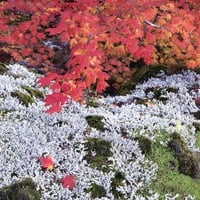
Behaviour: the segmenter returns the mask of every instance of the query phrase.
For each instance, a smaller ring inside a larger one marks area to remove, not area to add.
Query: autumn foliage
[[[10,53],[15,61],[23,63],[30,67],[34,67],[41,68],[46,71],[46,76],[38,81],[42,86],[46,86],[52,88],[52,93],[45,98],[46,105],[51,106],[48,112],[60,112],[62,103],[63,104],[71,98],[78,101],[82,99],[84,91],[93,87],[97,93],[103,92],[108,85],[108,81],[110,77],[115,77],[116,81],[116,88],[123,82],[129,80],[130,72],[130,64],[141,61],[148,65],[151,64],[184,64],[189,68],[194,68],[200,66],[200,0],[151,0],[147,1],[135,0],[79,0],[75,1],[59,0],[35,0],[31,1],[25,0],[16,1],[8,0],[0,2],[0,49],[7,53]],[[58,50],[61,56],[56,58]],[[55,42],[57,47],[51,47]]]

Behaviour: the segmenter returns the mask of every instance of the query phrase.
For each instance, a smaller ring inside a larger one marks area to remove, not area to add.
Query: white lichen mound
[[[70,106],[63,109],[61,113],[50,115],[44,112],[46,108],[42,99],[35,99],[35,102],[27,107],[21,104],[18,99],[11,96],[11,92],[17,90],[21,90],[21,85],[28,85],[33,87],[37,87],[35,84],[37,76],[30,72],[22,66],[16,64],[8,66],[9,70],[8,75],[0,75],[0,173],[0,188],[20,180],[26,177],[31,177],[36,183],[39,191],[41,190],[43,200],[52,199],[52,200],[91,199],[90,193],[86,193],[86,189],[90,188],[91,183],[95,183],[104,187],[106,191],[106,196],[100,199],[116,199],[111,191],[111,180],[115,175],[114,171],[106,172],[91,168],[84,158],[87,152],[84,143],[88,137],[101,138],[111,143],[113,156],[109,158],[112,162],[110,168],[123,173],[125,178],[124,184],[117,189],[124,194],[124,199],[148,199],[154,200],[158,199],[158,195],[153,192],[149,191],[149,196],[141,196],[140,191],[149,184],[156,176],[157,165],[146,159],[142,153],[137,142],[131,139],[125,138],[119,133],[123,130],[134,136],[134,130],[139,130],[139,134],[144,134],[153,139],[153,134],[155,129],[165,129],[170,133],[178,130],[184,138],[188,146],[192,149],[196,149],[195,145],[195,129],[193,126],[194,118],[190,113],[198,110],[194,102],[194,95],[200,95],[197,93],[193,94],[187,90],[193,83],[200,84],[200,76],[192,72],[186,72],[182,74],[166,77],[161,73],[158,78],[153,78],[143,84],[139,85],[133,93],[124,97],[110,97],[99,99],[99,108],[87,108],[76,103],[72,102]],[[127,104],[125,103],[134,96],[145,98],[144,89],[152,86],[171,86],[180,88],[177,94],[171,93],[167,94],[169,98],[166,104],[157,103],[153,106],[149,107],[143,105]],[[93,128],[87,131],[89,126],[84,117],[94,114],[104,116],[105,130],[107,131],[101,132]],[[45,154],[50,154],[55,162],[55,167],[53,171],[42,171],[38,158]],[[76,177],[76,185],[72,191],[61,186],[60,179],[69,173]],[[118,102],[125,102],[121,107],[113,105]],[[13,74],[18,75],[14,79]]]

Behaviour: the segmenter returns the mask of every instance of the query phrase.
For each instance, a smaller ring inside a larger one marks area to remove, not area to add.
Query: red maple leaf
[[[67,96],[62,93],[53,93],[51,94],[46,95],[45,101],[45,105],[62,104],[64,104],[67,100],[68,99]]]
[[[39,163],[40,161],[41,166],[43,169],[51,171],[52,170],[54,166],[54,162],[51,156],[49,155],[47,156],[43,156],[39,158]]]
[[[21,50],[22,55],[24,56],[28,56],[32,53],[32,49],[30,48],[25,48]]]
[[[70,188],[68,189],[73,190],[74,186],[75,188],[76,178],[74,176],[70,175],[67,175],[60,180],[60,181],[62,184],[63,188]]]
[[[46,86],[50,86],[53,80],[55,80],[58,76],[58,74],[56,73],[49,73],[47,76],[43,77],[42,77],[36,82],[39,84],[41,85],[39,86],[45,87]]]

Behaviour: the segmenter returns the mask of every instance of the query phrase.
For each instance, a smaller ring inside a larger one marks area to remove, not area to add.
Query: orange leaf
[[[50,155],[49,155],[45,157],[43,156],[39,158],[40,163],[42,168],[46,170],[50,170],[49,171],[53,170],[54,164],[54,162]]]
[[[197,66],[195,61],[193,60],[189,60],[186,62],[186,66],[190,69],[192,69],[196,67]]]

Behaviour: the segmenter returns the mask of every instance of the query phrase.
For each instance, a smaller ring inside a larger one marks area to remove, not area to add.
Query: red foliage
[[[70,175],[66,175],[65,177],[60,180],[60,181],[62,184],[63,188],[70,188],[68,189],[73,190],[74,186],[75,188],[76,178],[74,176]]]
[[[11,54],[16,61],[22,61],[26,63],[30,66],[45,67],[50,71],[57,72],[61,74],[52,73],[48,74],[43,78],[39,80],[40,85],[52,88],[53,93],[45,98],[46,104],[52,106],[47,112],[53,113],[61,110],[61,106],[68,100],[70,96],[75,100],[81,100],[85,90],[95,86],[97,93],[101,93],[108,86],[107,81],[111,76],[115,77],[117,81],[116,87],[124,81],[128,80],[130,73],[129,64],[141,60],[147,64],[181,64],[185,63],[188,68],[194,68],[200,66],[200,1],[192,0],[194,1],[154,0],[145,1],[137,0],[106,0],[102,1],[94,0],[84,0],[72,1],[58,0],[52,1],[48,0],[18,1],[7,0],[0,3],[0,50]],[[67,56],[64,48],[62,54],[65,58],[53,59],[56,51],[43,42],[53,41],[54,39],[62,44],[67,44],[69,47],[69,52]],[[64,59],[65,69],[59,70],[60,67],[55,64],[62,59]],[[56,70],[51,70],[54,66],[58,66]]]
[[[46,156],[45,157],[43,156],[39,158],[39,159],[41,166],[43,169],[51,171],[52,170],[54,166],[54,162],[50,155]]]

